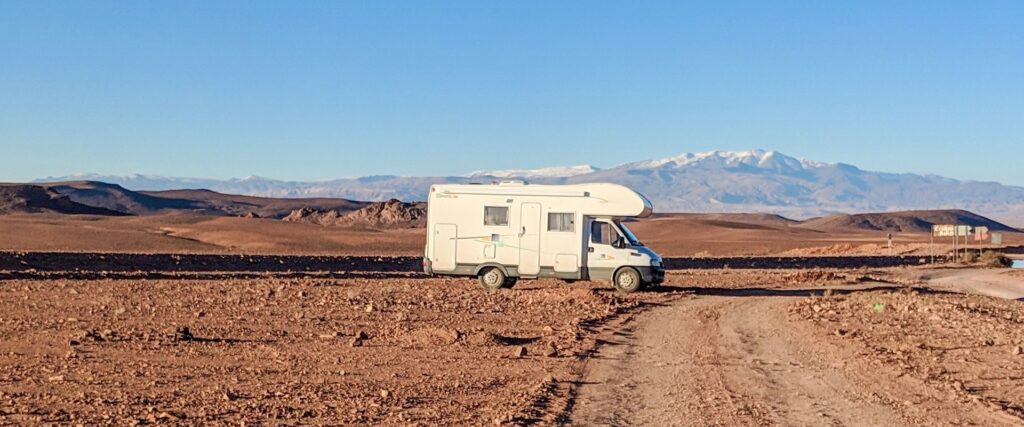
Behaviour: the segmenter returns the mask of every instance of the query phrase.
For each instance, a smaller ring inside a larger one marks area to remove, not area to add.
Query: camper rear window
[[[574,213],[548,213],[548,225],[547,230],[557,232],[571,232],[575,231],[574,224]]]
[[[484,208],[484,225],[491,226],[508,226],[508,207],[492,207],[488,206]]]

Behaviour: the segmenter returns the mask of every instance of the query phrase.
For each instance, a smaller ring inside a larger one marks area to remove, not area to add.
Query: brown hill
[[[800,223],[799,227],[828,232],[837,231],[862,230],[910,233],[930,233],[933,224],[955,224],[987,227],[992,231],[1014,232],[1020,231],[1006,225],[965,210],[927,210],[925,211],[904,211],[898,212],[837,215],[812,219]]]
[[[118,185],[92,181],[71,181],[39,184],[39,186],[60,194],[79,204],[136,215],[147,215],[167,213],[196,213],[221,216],[235,216],[271,218],[281,218],[295,210],[305,207],[346,212],[365,207],[368,203],[341,199],[321,198],[281,199],[222,194],[207,190],[178,190],[143,192],[128,190]]]
[[[255,215],[261,218],[283,218],[298,209],[309,208],[320,210],[334,210],[342,212],[353,211],[367,206],[371,203],[338,198],[270,198],[225,194],[203,189],[196,190],[175,190],[140,192],[144,194],[162,198],[190,200],[202,203],[206,208],[234,216],[250,216]]]
[[[344,215],[336,210],[327,210],[304,207],[293,211],[282,219],[282,221],[291,222],[297,222],[328,226],[338,225],[339,219]]]
[[[329,210],[310,208],[297,209],[282,220],[291,222],[302,222],[328,226],[336,226],[383,229],[420,228],[426,226],[426,207],[424,203],[404,203],[396,199],[392,199],[386,202],[375,202],[355,211],[344,213],[337,210]]]
[[[693,227],[714,227],[740,229],[775,229],[788,227],[799,223],[799,222],[779,215],[759,213],[671,213],[667,214],[655,214],[651,219],[676,219],[688,224]]]
[[[52,213],[86,215],[126,215],[123,213],[99,207],[88,206],[77,202],[57,192],[41,186],[22,184],[2,184],[0,188],[0,213]]]
[[[126,189],[118,185],[92,181],[71,181],[68,182],[44,183],[40,185],[67,197],[71,200],[81,204],[136,215],[145,215],[169,211],[178,211],[201,212],[208,210],[203,204],[192,200],[160,197],[156,197]]]

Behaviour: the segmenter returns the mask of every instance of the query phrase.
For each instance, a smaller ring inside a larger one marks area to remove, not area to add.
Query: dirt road
[[[1006,269],[952,269],[928,271],[921,275],[921,279],[931,287],[939,289],[946,289],[958,292],[970,293],[1007,299],[1024,300],[1024,280],[1010,275]]]
[[[998,405],[988,405],[983,398],[971,399],[927,379],[908,374],[899,365],[880,362],[867,347],[808,322],[793,318],[792,307],[807,298],[807,291],[715,290],[647,312],[621,333],[611,336],[595,357],[589,361],[577,392],[571,422],[576,425],[901,425],[1018,425],[1021,421]]]

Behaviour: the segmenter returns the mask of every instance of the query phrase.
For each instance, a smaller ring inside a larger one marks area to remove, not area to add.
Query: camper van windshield
[[[624,234],[627,239],[631,245],[636,246],[644,246],[625,224],[621,223],[620,221],[616,221],[616,224]]]

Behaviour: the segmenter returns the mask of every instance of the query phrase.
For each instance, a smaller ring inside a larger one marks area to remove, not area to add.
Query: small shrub
[[[961,262],[965,264],[973,264],[977,262],[979,257],[978,257],[977,253],[976,253],[972,251],[967,251],[969,252],[964,253],[961,259]]]
[[[990,267],[1012,267],[1013,261],[1002,253],[994,251],[985,251],[980,257],[979,262],[984,265]]]

